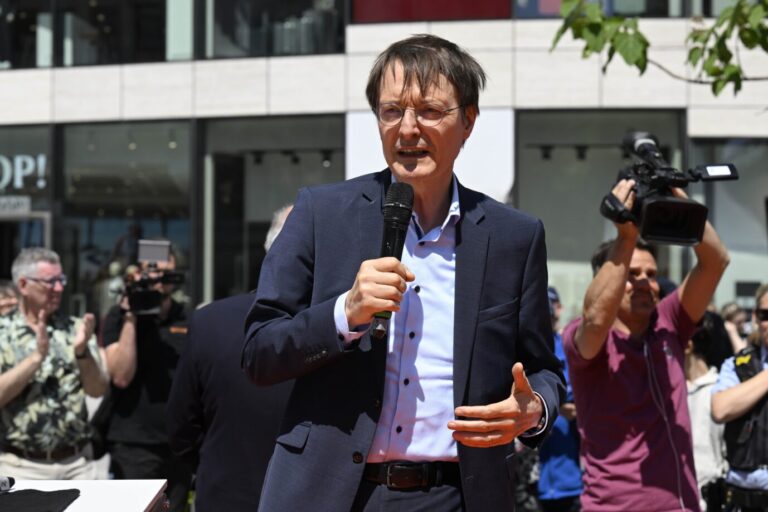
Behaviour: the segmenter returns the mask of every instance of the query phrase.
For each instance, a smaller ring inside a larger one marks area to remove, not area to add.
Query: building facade
[[[629,161],[619,145],[626,130],[653,132],[672,163],[681,169],[704,163],[734,162],[740,173],[739,181],[691,185],[690,192],[710,208],[710,217],[731,252],[733,260],[716,295],[716,305],[736,299],[748,306],[756,283],[768,281],[768,111],[768,82],[746,82],[738,97],[727,91],[715,99],[707,87],[676,80],[651,66],[642,77],[618,59],[602,74],[602,58],[581,59],[581,47],[566,35],[554,52],[549,50],[557,27],[558,0],[397,1],[93,0],[0,2],[0,144],[0,278],[9,276],[11,260],[22,246],[47,245],[61,253],[69,280],[66,306],[71,312],[102,311],[109,303],[108,282],[134,254],[137,238],[170,238],[187,273],[186,292],[195,304],[254,288],[264,253],[262,245],[272,211],[293,200],[299,187],[347,178],[384,168],[375,120],[363,96],[367,73],[376,55],[391,42],[418,32],[444,36],[471,51],[490,76],[474,132],[456,163],[460,181],[543,219],[547,230],[550,280],[561,291],[568,317],[579,313],[581,296],[592,275],[587,262],[597,244],[611,234],[613,228],[597,213],[600,200]],[[609,12],[644,16],[639,25],[651,42],[650,57],[685,75],[685,38],[695,14],[717,14],[727,3],[623,0],[607,3]],[[689,248],[665,245],[661,257],[662,271],[677,281],[693,261]],[[767,74],[768,54],[758,50],[740,52],[743,67],[754,74]]]

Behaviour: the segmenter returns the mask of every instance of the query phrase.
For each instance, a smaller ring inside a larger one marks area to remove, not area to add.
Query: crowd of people
[[[751,315],[732,302],[716,312],[711,300],[729,261],[728,252],[709,222],[695,251],[696,263],[678,286],[660,288],[655,248],[642,240],[633,222],[615,222],[616,237],[598,247],[591,262],[594,274],[579,318],[564,320],[558,290],[548,285],[542,222],[462,186],[453,173],[453,162],[474,128],[485,72],[469,54],[439,37],[418,35],[393,44],[374,63],[366,93],[377,118],[387,170],[338,184],[302,189],[294,206],[276,212],[266,243],[267,255],[256,292],[217,301],[193,311],[174,299],[176,259],[135,262],[124,281],[147,283],[141,302],[124,292],[101,318],[68,316],[59,311],[66,278],[57,253],[43,248],[23,249],[12,265],[13,283],[0,283],[0,474],[26,479],[106,479],[96,460],[108,453],[111,479],[166,478],[170,511],[185,511],[194,480],[197,510],[485,511],[489,510],[574,511],[756,511],[768,509],[768,287],[759,287]],[[383,203],[392,182],[410,183],[414,198],[401,258],[379,255]],[[634,181],[621,179],[612,190],[617,208],[633,210]],[[371,334],[371,319],[383,311],[391,316],[383,336]],[[89,418],[85,396],[102,398],[99,409]]]

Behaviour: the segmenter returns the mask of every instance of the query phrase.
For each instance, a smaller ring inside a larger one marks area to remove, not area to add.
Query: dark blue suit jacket
[[[196,476],[196,509],[202,512],[221,510],[251,512],[257,509],[261,488],[292,384],[288,382],[267,388],[256,388],[240,370],[244,321],[254,298],[251,293],[217,301],[195,312],[191,319],[188,341],[176,372],[166,410],[167,429],[172,450],[197,465]]]
[[[327,511],[349,510],[359,485],[380,412],[387,343],[373,342],[367,334],[354,347],[345,347],[336,333],[333,311],[336,298],[352,286],[361,261],[379,257],[383,227],[382,202],[392,176],[388,170],[344,182],[301,190],[294,209],[264,263],[255,302],[247,318],[243,365],[255,382],[266,385],[297,377],[263,490],[260,509],[268,512],[304,510]],[[547,294],[546,254],[542,222],[459,185],[461,220],[457,223],[454,346],[454,404],[486,405],[509,397],[512,384],[511,368],[516,361],[523,362],[534,390],[542,395],[549,411],[550,425],[554,421],[564,390],[558,362],[553,353]],[[468,511],[514,510],[514,448],[511,444],[485,449],[458,447],[464,499]],[[525,441],[536,445],[547,432]]]

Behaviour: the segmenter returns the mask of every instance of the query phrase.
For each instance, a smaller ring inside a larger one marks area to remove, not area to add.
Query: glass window
[[[48,153],[50,131],[48,127],[0,127],[0,279],[10,279],[11,264],[22,248],[45,246],[50,246],[50,215],[47,211],[50,206],[50,198],[52,185],[50,159]]]
[[[57,3],[57,14],[61,19],[62,62],[63,66],[151,62],[192,59],[192,47],[193,2],[166,0],[92,0],[86,2],[75,0],[63,0]]]
[[[559,18],[561,0],[514,0],[514,13],[515,17],[520,19],[529,18]]]
[[[601,242],[615,237],[615,227],[599,214],[599,205],[604,195],[611,190],[619,171],[631,163],[620,146],[626,131],[648,131],[656,136],[670,163],[679,169],[682,164],[681,112],[620,111],[582,112],[575,111],[517,112],[516,167],[514,193],[517,207],[543,220],[546,232],[550,282],[558,288],[565,308],[564,318],[572,318],[579,314],[585,291],[592,277],[589,262],[594,251]],[[660,246],[659,271],[674,280],[680,280],[683,249],[677,246]]]
[[[707,17],[718,17],[725,9],[734,5],[736,0],[690,0],[691,4],[691,16],[696,17],[702,16]]]
[[[768,159],[768,139],[737,139],[715,140],[700,139],[692,141],[691,162],[696,165],[710,163],[734,163],[739,173],[739,179],[735,181],[712,182],[707,184],[710,210],[709,216],[731,256],[731,262],[719,286],[715,297],[716,305],[720,307],[729,301],[737,300],[745,309],[754,307],[754,283],[768,283],[768,194],[768,173],[765,169],[765,163]]]
[[[52,66],[52,20],[50,0],[0,0],[0,69],[46,67]]]
[[[211,121],[207,124],[205,166],[204,277],[203,300],[216,299],[251,290],[257,285],[260,266],[265,254],[264,243],[274,211],[295,200],[299,188],[312,185],[343,180],[345,175],[344,152],[344,116],[309,116],[305,117],[275,117],[255,119]]]
[[[416,21],[428,20],[432,21],[443,20],[496,19],[510,18],[511,13],[510,0],[477,0],[470,2],[463,0],[438,0],[434,1],[414,0],[391,0],[384,2],[377,0],[352,0],[352,22],[357,23],[374,23]]]
[[[21,196],[29,199],[31,210],[42,210],[50,208],[49,200],[52,183],[51,178],[51,165],[48,153],[49,149],[49,127],[0,127],[0,197]]]
[[[601,0],[601,4],[606,15],[613,16],[667,18],[694,16],[716,16],[726,7],[733,4],[733,0]],[[558,18],[560,14],[561,0],[514,0],[515,18]]]
[[[66,271],[73,282],[66,288],[72,299],[87,305],[88,310],[104,314],[115,298],[110,291],[110,284],[121,275],[127,265],[136,263],[138,238],[163,238],[172,241],[177,258],[177,266],[184,271],[189,260],[190,240],[190,143],[189,124],[182,122],[157,122],[66,126],[63,131],[64,159],[64,215],[59,224],[59,246]]]
[[[258,2],[247,0],[206,0],[206,58],[213,58],[338,53],[343,52],[344,23],[343,19],[344,5],[343,0],[265,0]]]

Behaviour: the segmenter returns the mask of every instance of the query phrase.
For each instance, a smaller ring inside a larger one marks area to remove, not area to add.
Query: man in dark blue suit
[[[287,381],[268,388],[255,388],[240,370],[243,326],[247,313],[254,300],[254,294],[244,294],[214,302],[194,312],[191,319],[187,343],[175,375],[166,410],[167,429],[172,450],[196,466],[196,484],[195,503],[197,511],[251,512],[257,509],[263,481],[293,381]],[[268,252],[290,208],[286,207],[275,213],[265,244]]]
[[[451,42],[423,34],[394,44],[378,57],[369,78],[367,97],[376,115],[388,170],[342,183],[304,189],[262,269],[256,300],[248,316],[242,364],[256,384],[270,384],[297,377],[265,481],[260,511],[461,511],[514,510],[514,438],[535,446],[542,440],[555,418],[564,390],[558,362],[553,353],[547,294],[546,250],[541,222],[458,184],[452,166],[474,125],[485,74],[474,59]],[[392,181],[409,183],[414,189],[414,207],[401,260],[379,257],[383,227],[382,202]],[[372,339],[369,330],[373,313],[393,311],[386,340]]]

